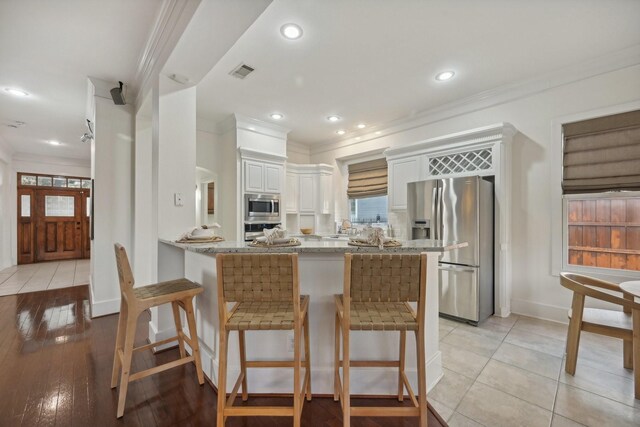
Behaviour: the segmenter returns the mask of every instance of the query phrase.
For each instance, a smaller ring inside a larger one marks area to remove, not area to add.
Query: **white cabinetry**
[[[286,199],[285,203],[287,216],[287,224],[292,230],[302,226],[309,227],[311,223],[315,232],[328,232],[332,231],[333,195],[333,167],[325,164],[287,164],[286,189]]]
[[[392,160],[388,160],[389,184],[389,206],[391,210],[399,210],[406,209],[407,205],[407,183],[424,179],[422,172],[422,162],[425,161],[424,156],[415,156],[415,157]]]
[[[297,213],[299,209],[299,176],[295,173],[287,172],[286,179],[285,208],[287,213]]]
[[[302,174],[299,176],[300,186],[300,192],[299,190],[300,197],[299,208],[300,212],[311,213],[315,213],[316,207],[316,189],[318,180],[318,176],[315,174]]]
[[[251,160],[243,160],[244,180],[244,191],[247,193],[275,193],[277,194],[282,192],[283,172],[284,170],[281,164]]]

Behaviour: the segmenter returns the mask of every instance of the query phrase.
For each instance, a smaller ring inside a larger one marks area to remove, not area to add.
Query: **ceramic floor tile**
[[[553,406],[557,384],[557,381],[492,359],[486,366],[478,377],[477,381],[502,391],[545,409],[551,411]]]
[[[431,397],[431,394],[429,394],[428,399],[429,402],[440,416],[446,421],[450,419],[454,412],[454,410],[448,406],[442,403]]]
[[[447,342],[440,342],[440,349],[442,353],[442,362],[444,367],[473,379],[475,379],[480,373],[489,360],[489,358],[446,343]]]
[[[584,427],[584,425],[569,419],[561,416],[557,414],[554,414],[552,420],[551,427]]]
[[[584,390],[561,383],[559,385],[554,411],[560,415],[585,425],[594,426],[637,427],[640,423],[640,409],[634,408],[612,400],[597,395]]]
[[[19,285],[15,286],[0,286],[0,296],[4,296],[13,295],[17,294],[23,286],[24,285]]]
[[[623,341],[619,339],[597,334],[581,331],[580,344],[586,344],[589,348],[596,349],[602,351],[607,351],[616,354],[622,354],[623,348]]]
[[[452,331],[454,330],[454,328],[450,326],[446,325],[443,325],[442,322],[439,326],[439,340],[441,340]]]
[[[488,323],[484,323],[479,325],[480,326],[464,325],[461,326],[457,329],[461,329],[492,339],[502,341],[508,333],[511,328],[506,326],[501,325],[492,323]]]
[[[564,341],[526,331],[521,329],[516,329],[515,326],[506,337],[504,341],[516,345],[526,348],[546,353],[558,357],[564,357],[565,345]]]
[[[508,343],[504,342],[493,355],[492,358],[546,377],[557,381],[562,365],[562,360],[561,358]]]
[[[558,340],[565,341],[567,335],[568,325],[555,322],[527,317],[522,316],[514,325],[513,329],[523,330],[541,335],[550,337]]]
[[[14,274],[12,273],[0,273],[0,286]]]
[[[476,422],[468,418],[457,412],[455,412],[447,422],[449,427],[483,427],[483,425]]]
[[[453,328],[457,328],[457,327],[462,325],[464,323],[448,319],[443,317],[439,317],[439,324],[441,325],[445,325]]]
[[[559,381],[566,384],[597,394],[630,406],[634,406],[640,409],[640,400],[634,399],[634,383],[633,379],[620,376],[584,365],[578,365],[574,376],[565,373],[565,363],[563,362],[562,370],[560,374]]]
[[[501,341],[496,339],[488,338],[475,332],[460,328],[456,328],[441,341],[475,353],[485,357],[490,357],[500,345]]]
[[[503,326],[512,327],[517,321],[520,317],[519,315],[512,314],[507,317],[501,317],[494,315],[485,320],[486,323],[492,323],[499,324]]]
[[[528,427],[546,427],[550,425],[552,413],[537,406],[481,383],[476,382],[469,390],[456,410],[466,417],[487,426],[496,427],[511,427],[515,426]]]
[[[473,380],[455,372],[444,368],[443,370],[444,376],[429,393],[428,397],[444,403],[451,408],[455,408],[461,400],[473,382]]]
[[[11,274],[15,273],[18,269],[18,266],[12,266],[1,270],[0,269],[0,274]]]
[[[623,367],[623,354],[621,349],[619,352],[612,352],[605,350],[600,346],[595,346],[590,343],[583,342],[581,338],[578,355],[577,367],[583,366],[587,366],[627,378],[633,378],[633,371]]]

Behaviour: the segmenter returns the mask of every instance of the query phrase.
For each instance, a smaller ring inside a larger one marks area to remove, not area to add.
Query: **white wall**
[[[94,181],[94,239],[91,243],[91,293],[92,315],[99,316],[118,312],[120,303],[120,291],[113,245],[117,242],[123,245],[131,257],[133,238],[133,178],[134,116],[130,106],[116,106],[111,99],[95,95],[95,138],[92,144],[92,177]]]
[[[11,221],[11,200],[15,202],[16,198],[11,199],[11,168],[9,163],[0,157],[0,245],[0,270],[13,265],[12,259],[11,240],[11,224],[15,224],[16,221]]]
[[[195,226],[195,184],[196,162],[196,87],[189,88],[160,95],[159,114],[159,133],[158,220],[158,237],[175,240],[190,227]],[[175,206],[173,197],[176,193],[182,194],[183,206]],[[161,89],[163,84],[163,80],[168,78],[161,76]]]
[[[640,78],[640,65],[599,75],[486,108],[474,110],[469,106],[469,113],[455,114],[432,121],[421,119],[429,123],[403,131],[339,148],[312,150],[311,159],[313,163],[337,164],[336,159],[385,148],[402,146],[431,138],[501,122],[510,122],[520,131],[514,138],[512,158],[512,211],[514,227],[512,233],[513,280],[512,287],[512,312],[553,319],[559,321],[566,321],[566,309],[570,304],[570,294],[559,285],[558,277],[551,274],[551,214],[552,190],[559,182],[551,183],[553,158],[561,152],[552,133],[552,123],[560,117],[626,103],[637,100],[639,96]],[[337,176],[334,180],[337,194],[344,194],[343,177]],[[338,208],[337,217],[344,216],[346,212],[346,194]]]
[[[293,140],[288,140],[286,146],[287,162],[297,164],[307,164],[311,163],[310,147],[306,145],[292,141]]]

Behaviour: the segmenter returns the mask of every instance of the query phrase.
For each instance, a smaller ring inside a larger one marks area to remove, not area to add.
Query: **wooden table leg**
[[[633,358],[634,378],[634,382],[635,398],[640,400],[640,310],[633,310]]]

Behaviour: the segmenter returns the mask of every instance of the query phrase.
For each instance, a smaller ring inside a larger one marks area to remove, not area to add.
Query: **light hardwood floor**
[[[58,261],[14,266],[0,271],[0,296],[4,296],[39,291],[63,288],[89,284],[89,260],[70,260],[68,261]]]

